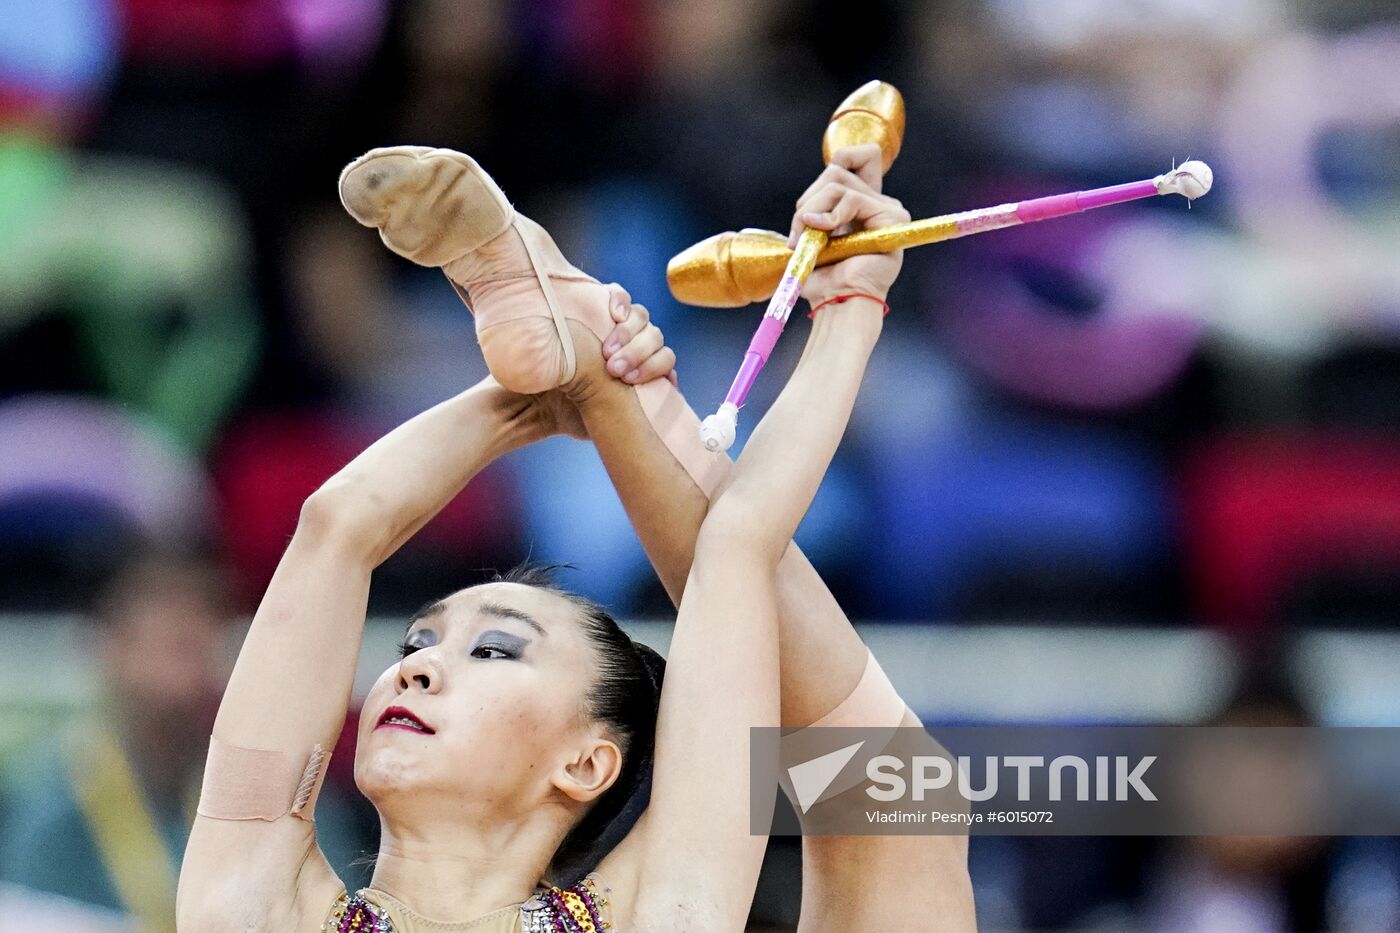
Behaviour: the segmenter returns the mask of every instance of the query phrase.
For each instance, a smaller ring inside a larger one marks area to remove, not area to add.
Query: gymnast
[[[369,152],[341,175],[342,201],[395,251],[425,265],[440,266],[472,308],[492,378],[408,422],[370,447],[310,497],[245,642],[216,720],[199,811],[183,865],[178,910],[182,931],[296,931],[738,931],[744,927],[766,840],[748,829],[750,726],[917,725],[791,538],[844,432],[865,365],[881,330],[884,296],[900,268],[899,254],[859,256],[816,271],[803,291],[817,312],[805,354],[735,465],[700,446],[697,420],[672,385],[673,355],[641,307],[568,265],[543,229],[518,214],[474,161],[446,150],[402,148]],[[355,760],[356,782],[381,814],[382,843],[370,889],[347,893],[316,847],[312,815],[327,755],[345,719],[372,572],[495,457],[557,432],[589,437],[596,443],[657,572],[679,606],[666,677],[655,653],[630,641],[602,609],[527,572],[448,595],[410,621],[401,661],[384,671],[365,701]],[[858,930],[899,923],[950,930],[973,927],[964,838],[954,837],[813,837],[804,840],[803,930]],[[908,219],[898,202],[879,193],[879,149],[844,149],[800,200],[794,222],[839,231]],[[606,832],[650,771],[650,805],[617,842]],[[563,864],[593,867],[581,881],[550,878]]]

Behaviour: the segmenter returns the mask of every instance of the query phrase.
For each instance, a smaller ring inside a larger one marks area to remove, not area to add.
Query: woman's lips
[[[409,710],[399,706],[392,706],[385,710],[375,727],[375,731],[387,728],[399,729],[412,732],[420,735],[432,735],[435,731]]]

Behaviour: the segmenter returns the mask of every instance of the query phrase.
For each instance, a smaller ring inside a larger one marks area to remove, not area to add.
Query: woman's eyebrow
[[[479,609],[482,613],[499,618],[515,620],[528,625],[533,628],[542,636],[547,637],[547,631],[532,617],[523,611],[507,606],[487,601],[480,604]]]
[[[405,627],[406,632],[415,624],[419,621],[439,615],[443,613],[445,609],[445,603],[441,600],[437,600],[428,604],[414,614],[408,621]]]

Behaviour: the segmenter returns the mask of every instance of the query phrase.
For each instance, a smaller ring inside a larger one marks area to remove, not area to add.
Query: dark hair
[[[595,685],[585,700],[585,710],[593,719],[606,724],[622,749],[622,769],[615,783],[597,799],[579,823],[568,833],[555,855],[552,868],[555,884],[569,884],[580,879],[624,837],[648,803],[658,709],[666,661],[653,649],[632,639],[600,604],[559,587],[555,578],[560,569],[573,569],[565,564],[545,565],[525,563],[504,573],[497,573],[492,582],[516,583],[545,590],[570,601],[580,612],[580,622],[595,647],[597,657]]]

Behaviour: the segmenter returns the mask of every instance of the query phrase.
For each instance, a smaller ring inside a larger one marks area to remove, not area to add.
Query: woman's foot
[[[600,346],[616,324],[610,309],[627,296],[619,288],[608,288],[570,264],[541,226],[516,212],[495,183],[469,156],[450,150],[420,147],[373,149],[346,167],[340,178],[340,197],[348,212],[363,225],[379,228],[381,238],[391,250],[421,265],[441,267],[475,315],[478,338],[488,368],[501,385],[514,392],[534,394],[577,382],[581,378],[606,375]]]
[[[413,147],[372,150],[345,168],[340,179],[341,202],[361,224],[378,228],[382,239],[394,252],[422,265],[441,267],[475,315],[479,343],[491,374],[509,391],[533,395],[562,386],[575,404],[598,403],[603,396],[627,391],[629,404],[638,404],[660,439],[703,492],[710,493],[727,473],[728,459],[699,446],[699,421],[670,382],[661,378],[674,366],[674,355],[659,350],[661,332],[637,322],[636,309],[620,286],[606,287],[569,264],[545,230],[516,213],[492,179],[469,157],[450,150]],[[615,317],[611,309],[628,307]]]

